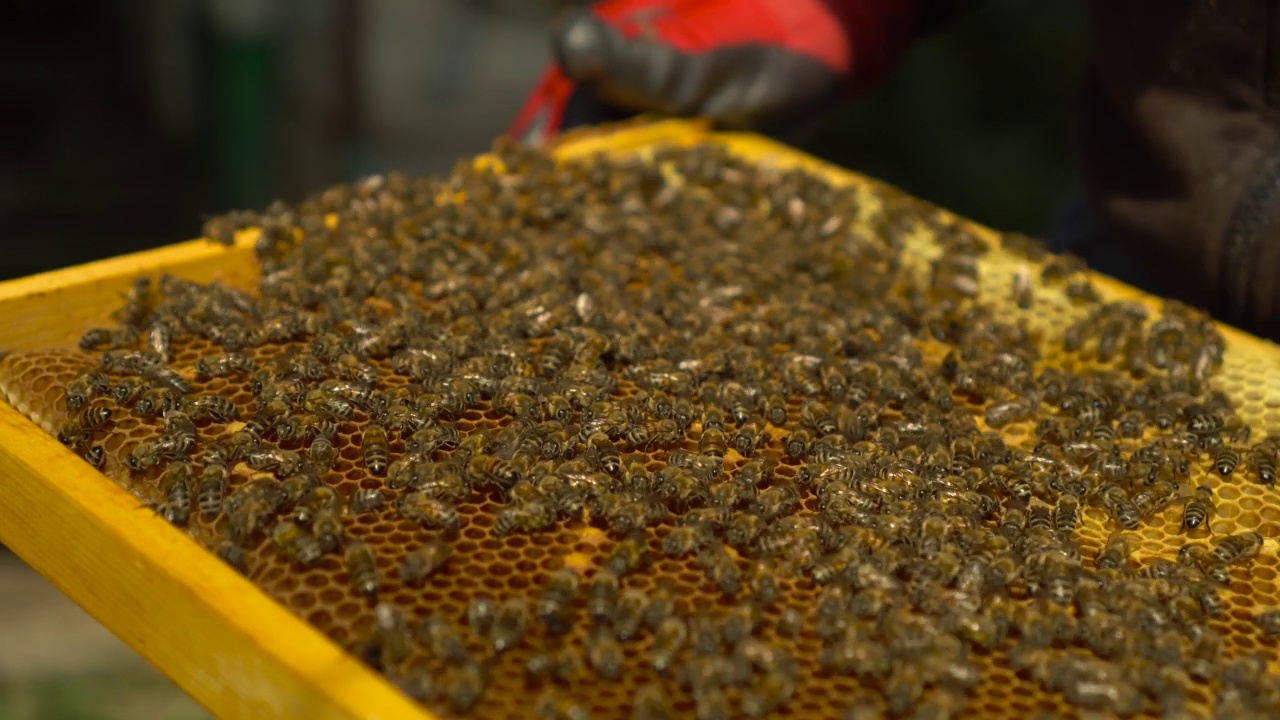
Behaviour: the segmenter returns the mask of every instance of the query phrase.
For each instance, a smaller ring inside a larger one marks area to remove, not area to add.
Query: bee
[[[478,637],[488,637],[497,613],[497,606],[492,599],[486,595],[477,595],[472,598],[468,606],[468,623],[472,633]]]
[[[1260,443],[1254,447],[1251,454],[1259,482],[1267,486],[1274,486],[1276,481],[1276,453],[1264,444]]]
[[[349,582],[353,590],[359,594],[372,598],[376,597],[381,584],[381,575],[377,567],[375,554],[372,548],[360,540],[353,540],[346,545],[343,558],[345,570],[348,574]]]
[[[252,470],[271,471],[278,478],[283,478],[297,474],[304,468],[305,462],[300,454],[294,451],[267,447],[260,447],[249,452],[245,458],[246,463]]]
[[[127,376],[118,379],[109,392],[119,406],[130,407],[136,404],[137,400],[151,387],[144,379],[134,376]]]
[[[722,433],[726,431],[726,421],[723,412],[720,408],[709,405],[704,408],[701,421],[702,429],[704,432],[709,429],[719,430]]]
[[[228,398],[218,395],[197,395],[184,399],[182,406],[183,410],[195,421],[210,419],[217,423],[228,423],[236,419],[239,413],[235,405]]]
[[[217,462],[206,462],[202,470],[200,480],[196,490],[197,506],[200,514],[206,521],[211,520],[221,514],[229,481],[229,470],[225,464]]]
[[[1254,614],[1253,621],[1254,623],[1265,636],[1272,637],[1280,636],[1280,609],[1271,609]]]
[[[137,328],[130,326],[125,326],[118,328],[94,328],[87,331],[82,335],[78,343],[81,350],[88,351],[126,347],[136,342],[138,338]]]
[[[528,610],[524,598],[512,598],[499,606],[493,620],[489,633],[489,641],[495,652],[501,653],[514,647],[523,639],[528,621]]]
[[[248,564],[247,553],[242,545],[232,538],[227,538],[219,542],[214,551],[216,556],[242,574],[246,574],[248,570]]]
[[[633,720],[672,720],[674,714],[661,685],[657,683],[649,683],[638,689],[633,697],[632,716]]]
[[[1215,469],[1221,477],[1225,477],[1230,476],[1234,471],[1239,463],[1240,459],[1238,451],[1234,448],[1228,445],[1223,445],[1216,454],[1214,464]]]
[[[1115,534],[1108,541],[1094,561],[1099,569],[1119,569],[1128,563],[1130,552],[1130,540],[1122,534]]]
[[[349,506],[350,513],[358,515],[375,512],[379,510],[384,506],[386,499],[381,489],[362,487],[353,492]]]
[[[801,498],[800,493],[796,486],[791,484],[775,485],[762,491],[758,495],[756,506],[757,513],[765,519],[771,521],[795,511],[800,505]]]
[[[572,628],[572,604],[578,593],[579,585],[579,576],[574,570],[563,568],[550,577],[540,592],[536,612],[538,618],[551,634],[560,635],[568,633]]]
[[[725,596],[736,596],[741,589],[742,583],[741,572],[736,561],[728,552],[723,545],[712,544],[702,548],[697,557],[697,562],[704,570],[709,578]]]
[[[403,584],[409,586],[418,586],[444,566],[452,555],[452,546],[442,540],[432,540],[405,555],[400,567],[400,579]]]
[[[1120,436],[1126,438],[1138,438],[1143,435],[1145,428],[1146,420],[1144,415],[1139,411],[1130,411],[1121,416],[1117,428]]]
[[[1197,487],[1192,498],[1184,506],[1182,521],[1182,527],[1184,532],[1196,530],[1211,521],[1216,508],[1212,488],[1206,484]]]
[[[663,539],[663,553],[669,557],[681,557],[696,552],[709,537],[708,529],[701,525],[681,525],[672,529]]]
[[[1226,607],[1225,603],[1216,589],[1209,585],[1201,585],[1193,589],[1194,595],[1199,602],[1202,610],[1207,617],[1214,618],[1220,618],[1226,614]]]
[[[321,485],[310,489],[294,507],[294,519],[301,524],[308,525],[313,523],[316,516],[323,512],[341,516],[343,512],[343,505],[341,496],[332,487]]]
[[[619,581],[618,576],[606,569],[596,573],[592,578],[588,590],[586,609],[589,616],[596,624],[603,624],[611,621],[619,596]]]
[[[161,493],[165,499],[153,508],[168,522],[176,526],[184,526],[188,522],[192,500],[192,489],[194,482],[194,470],[189,463],[182,461],[174,461],[169,463],[165,470],[161,485]]]
[[[1073,533],[1078,523],[1080,503],[1078,498],[1074,494],[1064,493],[1059,498],[1054,510],[1053,519],[1054,529],[1060,533],[1067,534]]]
[[[772,672],[765,675],[753,685],[743,690],[740,701],[742,713],[749,718],[759,718],[768,715],[787,703],[795,691],[795,683],[792,677],[782,672]]]
[[[602,628],[598,628],[587,636],[585,642],[587,663],[599,676],[608,680],[617,680],[621,678],[624,662],[624,654],[622,646],[614,636]]]
[[[378,425],[369,425],[364,428],[361,440],[361,448],[366,466],[370,473],[378,478],[386,475],[390,452],[388,440],[385,429]]]
[[[450,706],[455,712],[464,713],[474,708],[483,695],[487,682],[487,678],[484,666],[474,661],[468,661],[460,665],[455,666],[447,677],[448,698]]]
[[[587,438],[587,450],[588,456],[596,467],[602,471],[616,477],[620,474],[622,467],[621,460],[617,448],[607,435],[598,431]]]
[[[308,411],[324,417],[328,417],[340,420],[347,420],[352,418],[356,408],[351,402],[340,396],[333,393],[318,389],[314,389],[307,392],[304,399],[304,406]]]
[[[1221,563],[1228,565],[1250,561],[1261,550],[1263,543],[1263,536],[1255,531],[1248,531],[1225,537],[1216,541],[1213,552],[1214,557]]]
[[[415,639],[424,646],[431,655],[443,661],[456,663],[467,659],[467,649],[463,637],[454,624],[437,615],[427,615],[416,626],[414,630]]]
[[[768,423],[777,427],[783,427],[787,424],[788,416],[788,411],[786,401],[782,396],[776,395],[767,397],[764,403],[764,418]]]
[[[232,375],[251,375],[258,370],[257,364],[247,355],[237,352],[228,352],[201,359],[197,364],[197,378],[203,380]]]
[[[1013,275],[1011,297],[1018,308],[1024,310],[1030,309],[1033,303],[1034,298],[1032,281],[1030,269],[1027,265],[1021,265]]]
[[[101,469],[105,466],[106,460],[106,452],[104,447],[100,445],[93,445],[84,452],[84,458],[93,468]]]
[[[549,502],[538,499],[518,504],[509,505],[499,513],[494,523],[493,532],[499,536],[504,536],[514,532],[536,532],[547,529],[554,525],[558,517],[556,508]]]
[[[401,516],[430,528],[436,528],[448,530],[456,530],[460,528],[460,519],[456,509],[449,503],[425,495],[420,492],[402,493],[397,500],[397,510]]]
[[[677,616],[667,616],[653,626],[654,636],[650,654],[650,662],[655,671],[661,674],[665,674],[674,668],[675,662],[688,640],[689,633],[686,621]]]
[[[541,402],[542,419],[547,420],[552,420],[562,423],[568,423],[573,419],[575,412],[571,403],[563,395],[555,394],[549,394],[542,397]]]
[[[546,689],[535,700],[533,704],[533,717],[539,720],[590,720],[590,712],[587,707],[553,689]]]
[[[768,437],[757,423],[748,422],[739,427],[733,438],[733,446],[741,455],[750,456],[760,444]]]
[[[320,544],[311,534],[291,520],[281,520],[274,525],[271,532],[272,541],[279,550],[294,562],[303,566],[309,566],[318,561],[323,554],[323,550]]]
[[[78,417],[78,424],[83,431],[91,431],[99,428],[112,420],[112,411],[107,406],[98,404],[90,404],[81,411]]]
[[[81,374],[66,388],[65,404],[68,410],[75,411],[79,410],[94,397],[107,394],[111,387],[111,379],[104,373],[96,369],[87,371]]]
[[[317,433],[313,438],[307,448],[306,457],[309,464],[318,472],[323,473],[332,468],[337,459],[338,453],[330,437],[322,433]]]
[[[374,613],[375,643],[379,651],[378,666],[384,669],[390,669],[405,659],[410,653],[408,626],[403,611],[388,602],[380,602],[375,606]]]
[[[525,663],[525,677],[530,680],[553,679],[570,682],[580,669],[582,663],[578,653],[570,647],[554,647],[534,653]]]
[[[794,460],[802,460],[807,457],[813,444],[813,438],[808,432],[802,429],[798,429],[791,432],[787,437],[784,443],[784,451],[787,456]]]

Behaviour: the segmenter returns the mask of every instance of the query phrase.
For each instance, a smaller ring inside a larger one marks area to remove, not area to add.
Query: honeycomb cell
[[[891,188],[749,162],[709,148],[655,148],[639,160],[593,158],[557,166],[531,150],[502,149],[499,170],[459,170],[445,183],[390,176],[331,191],[295,208],[297,241],[266,260],[277,271],[259,288],[191,290],[213,309],[241,319],[179,333],[170,366],[200,393],[228,398],[239,416],[232,424],[201,416],[191,459],[198,475],[229,453],[227,498],[212,522],[187,505],[187,531],[210,549],[233,537],[244,545],[248,577],[333,639],[367,660],[378,601],[398,607],[413,632],[409,656],[387,673],[429,672],[441,690],[431,709],[452,717],[459,664],[441,659],[417,623],[438,616],[485,671],[486,690],[474,715],[525,718],[544,687],[552,687],[602,717],[627,717],[638,688],[655,682],[681,717],[695,711],[688,677],[722,683],[732,706],[772,687],[790,694],[775,716],[838,717],[855,701],[888,713],[887,697],[917,681],[930,699],[974,668],[977,686],[951,699],[982,717],[1075,716],[1063,689],[1099,674],[1139,683],[1146,663],[1131,627],[1168,618],[1184,658],[1204,626],[1220,632],[1227,659],[1264,647],[1252,615],[1275,604],[1280,504],[1259,473],[1280,449],[1263,437],[1280,415],[1269,347],[1219,333],[1198,313],[1172,303],[1136,302],[1103,281],[1093,301],[1083,272],[1018,235],[992,236]],[[128,465],[138,446],[174,436],[165,415],[119,405],[108,395],[113,423],[67,440],[84,457],[101,444],[104,472],[174,519],[181,504],[165,474],[177,451],[143,473]],[[68,431],[67,390],[105,355],[52,349],[0,360],[0,386],[7,400],[50,432]],[[1251,529],[1267,538],[1258,557],[1232,566],[1221,619],[1195,617],[1215,542]],[[476,596],[526,601],[525,634],[515,648],[497,654],[491,633],[473,633],[467,611]],[[555,639],[533,606],[565,568],[579,577],[567,633]],[[705,613],[715,632],[693,632],[669,671],[655,672],[650,660],[664,612],[695,626]],[[571,681],[525,681],[524,666],[542,647],[565,648],[575,667]],[[198,381],[194,365],[233,344],[260,370]],[[642,601],[655,614],[623,642],[617,681],[600,682],[612,638]],[[449,556],[411,588],[400,579],[407,554],[431,543]],[[371,475],[359,443],[373,421],[388,432],[387,475]],[[1211,520],[1195,533],[1183,533],[1183,508],[1201,483],[1213,488]],[[1107,620],[1127,642],[1096,656],[1080,638],[1092,620]],[[361,515],[344,510],[358,488],[381,488],[387,506]],[[734,616],[773,593],[773,605],[750,631]],[[185,290],[167,288],[150,312],[180,314]],[[799,611],[804,625],[794,639],[775,632],[784,607]],[[1008,401],[1020,418],[992,431],[985,413]],[[1213,693],[1196,683],[1187,688],[1196,714],[1208,714]],[[1216,473],[1221,446],[1241,455],[1230,478]],[[667,558],[664,540],[688,532],[688,555]],[[324,553],[309,569],[293,559],[320,539]],[[351,585],[370,569],[379,582],[376,599]],[[357,539],[374,553],[363,567],[346,556]],[[314,455],[322,434],[334,448],[327,470]],[[1188,537],[1208,545],[1205,556],[1178,555]],[[773,474],[740,484],[756,459]],[[149,371],[108,371],[112,387]],[[749,422],[760,444],[732,446]],[[1031,648],[1046,626],[1060,635]],[[321,537],[336,516],[342,536]]]

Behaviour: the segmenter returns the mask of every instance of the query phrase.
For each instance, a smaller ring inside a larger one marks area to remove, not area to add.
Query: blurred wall
[[[275,197],[295,200],[333,183],[392,168],[414,173],[445,173],[458,158],[481,151],[506,127],[547,58],[545,25],[553,9],[575,0],[121,0],[83,3],[74,0],[29,0],[13,3],[0,30],[0,101],[10,128],[0,140],[0,238],[8,253],[0,274],[12,277],[195,236],[203,214],[264,204]],[[807,149],[890,181],[988,224],[1035,233],[1044,233],[1074,188],[1070,127],[1072,99],[1085,52],[1080,4],[985,0],[955,26],[917,44],[897,73],[872,96],[837,113]]]

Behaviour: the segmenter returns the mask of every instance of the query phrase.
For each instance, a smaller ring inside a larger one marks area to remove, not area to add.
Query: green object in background
[[[1044,236],[1055,225],[1055,216],[1078,188],[1073,143],[1075,99],[1087,56],[1084,3],[1027,3],[1016,0],[985,0],[964,14],[954,26],[916,44],[891,78],[871,96],[847,107],[829,121],[805,148],[831,161],[884,180],[974,220],[997,228]]]
[[[255,208],[264,206],[269,201],[270,173],[270,125],[272,88],[275,78],[275,46],[268,36],[236,36],[223,34],[215,37],[212,59],[214,125],[218,197],[224,207]]]

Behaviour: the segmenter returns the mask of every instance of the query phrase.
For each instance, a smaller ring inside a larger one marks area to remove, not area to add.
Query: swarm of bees
[[[304,203],[213,221],[211,238],[258,227],[259,288],[140,278],[110,327],[87,331],[81,346],[100,360],[66,385],[64,443],[146,496],[150,507],[289,604],[280,576],[322,570],[342,591],[322,612],[298,611],[437,713],[554,719],[767,717],[783,711],[837,718],[1025,716],[1031,706],[982,699],[998,684],[1019,690],[1046,717],[1089,711],[1128,717],[1277,717],[1280,687],[1270,669],[1280,610],[1253,607],[1233,591],[1271,551],[1259,529],[1220,522],[1218,487],[1274,486],[1280,437],[1255,438],[1211,380],[1226,347],[1210,319],[1171,301],[1157,315],[1138,303],[1105,302],[1073,259],[1050,256],[1026,237],[1004,239],[1032,262],[1018,270],[1010,303],[1027,309],[1045,292],[1064,294],[1088,313],[1056,338],[1039,338],[979,303],[986,241],[932,207],[886,190],[879,210],[810,174],[747,164],[717,146],[661,149],[645,160],[599,158],[563,163],[527,148],[500,143],[494,162],[435,180],[390,175],[332,189]],[[907,260],[905,237],[925,231],[943,252],[924,269]],[[1144,548],[1143,530],[1159,525],[1187,538],[1167,558]],[[120,417],[139,417],[149,434],[105,450]],[[1047,363],[1047,345],[1072,362]]]

